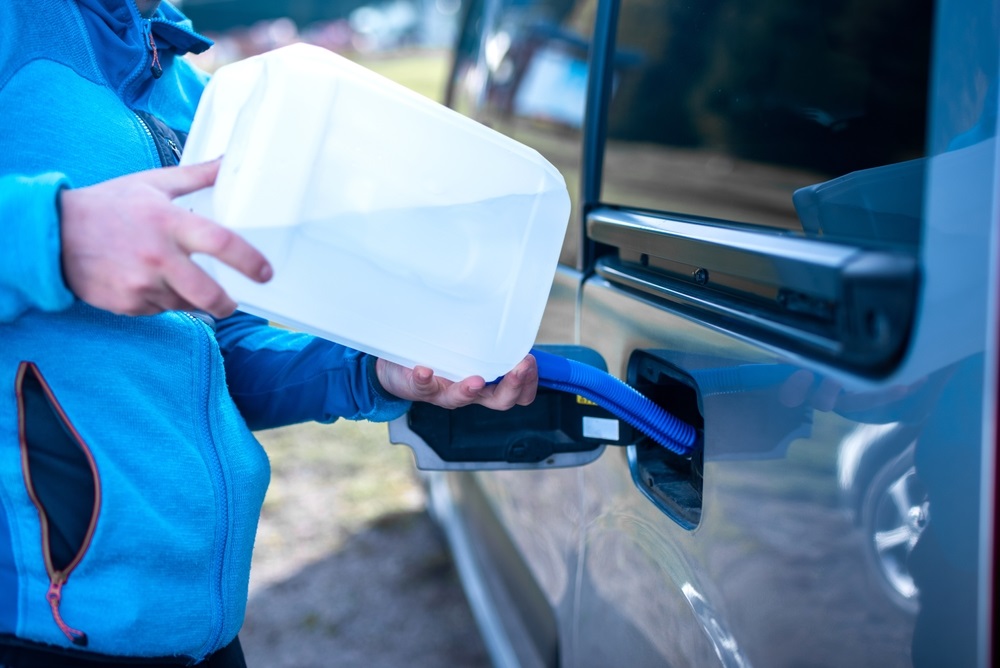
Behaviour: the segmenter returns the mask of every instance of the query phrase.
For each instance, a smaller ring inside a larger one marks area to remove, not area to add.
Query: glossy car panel
[[[484,606],[515,611],[543,599],[553,614],[530,665],[987,666],[992,639],[997,411],[998,285],[1000,8],[989,0],[940,0],[931,4],[719,0],[695,5],[669,0],[580,1],[472,0],[451,91],[457,107],[539,149],[563,171],[574,194],[574,215],[538,341],[579,344],[599,352],[609,370],[700,427],[700,447],[690,459],[670,457],[645,438],[627,448],[608,447],[597,460],[576,470],[445,474],[450,488],[476,494],[520,558],[532,584],[510,587]],[[829,271],[838,248],[849,257],[896,257],[913,269],[911,282],[879,265],[860,300],[856,270]],[[888,342],[892,324],[891,356],[851,358],[841,332],[865,331],[877,345]],[[549,76],[519,103],[516,83],[530,70]],[[497,645],[525,642],[510,622],[488,631]],[[524,665],[523,652],[492,653],[499,665]],[[691,241],[661,235],[680,220]],[[579,95],[583,51],[587,52],[587,96]],[[457,522],[448,533],[474,537],[475,529]],[[627,219],[637,236],[619,235],[613,225]],[[472,571],[489,581],[488,553]],[[723,252],[703,255],[708,238]]]
[[[636,665],[704,665],[690,645],[710,639],[722,665],[793,665],[809,655],[836,657],[847,665],[907,665],[912,618],[883,593],[865,555],[870,538],[845,503],[851,489],[842,489],[839,471],[842,449],[861,428],[859,421],[817,406],[817,391],[825,379],[766,350],[672,315],[654,303],[622,298],[618,288],[598,280],[587,285],[584,301],[583,342],[603,351],[610,365],[624,375],[631,350],[649,350],[695,377],[710,377],[719,367],[748,369],[760,375],[778,367],[780,382],[756,383],[748,374],[746,386],[716,386],[701,393],[705,427],[703,515],[697,531],[687,531],[628,488],[633,482],[626,467],[610,452],[586,469],[588,500],[596,512],[587,532],[588,556],[585,568],[595,589],[615,592],[601,596],[615,603],[599,605],[582,593],[581,610],[605,609],[589,628],[585,617],[577,637],[590,638],[609,623],[607,607],[639,629],[664,616],[648,616],[649,591],[658,591],[653,600],[672,600],[672,606],[701,612],[684,634],[669,634],[669,643],[654,633],[646,640],[650,650],[639,654],[640,644],[629,644]],[[613,565],[623,551],[632,553],[642,576],[624,579]],[[859,610],[865,610],[867,624],[850,623]],[[888,462],[895,453],[888,451],[873,455]],[[800,375],[812,376],[809,383],[800,382]]]

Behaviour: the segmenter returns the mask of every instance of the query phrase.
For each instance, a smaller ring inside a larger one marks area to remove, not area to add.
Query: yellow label
[[[578,404],[587,405],[597,406],[598,404],[582,396],[577,395],[576,400]]]

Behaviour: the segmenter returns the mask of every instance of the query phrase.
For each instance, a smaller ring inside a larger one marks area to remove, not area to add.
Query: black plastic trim
[[[632,480],[642,494],[664,513],[686,530],[695,530],[701,521],[703,504],[704,435],[704,420],[697,385],[688,374],[661,358],[652,351],[636,350],[630,356],[627,375],[629,383],[656,403],[674,413],[697,430],[697,439],[693,450],[685,455],[676,454],[647,438],[642,439],[626,449]]]
[[[620,0],[602,0],[598,2],[592,48],[590,49],[589,74],[583,136],[581,180],[581,210],[586,217],[591,208],[599,202],[602,182],[604,145],[607,131],[607,114],[613,81],[613,58],[609,56],[614,54]],[[597,255],[597,249],[592,238],[587,235],[585,228],[581,225],[582,245],[582,268],[586,273],[593,268]]]
[[[595,273],[612,283],[668,301],[692,315],[754,338],[761,339],[867,375],[882,375],[890,371],[904,355],[915,313],[919,273],[916,257],[900,251],[868,249],[693,218],[657,216],[601,207],[588,216],[587,233],[596,241],[617,247],[619,254],[599,259]]]

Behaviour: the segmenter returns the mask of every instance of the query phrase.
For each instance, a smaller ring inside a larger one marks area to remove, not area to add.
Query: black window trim
[[[580,191],[581,195],[580,210],[584,220],[569,222],[579,225],[582,242],[578,268],[582,269],[585,277],[593,272],[594,264],[598,256],[605,251],[586,232],[586,220],[592,208],[600,202],[603,168],[604,148],[607,132],[607,121],[613,80],[611,64],[616,41],[619,7],[619,0],[599,0],[596,15],[588,68],[588,84],[584,120]]]

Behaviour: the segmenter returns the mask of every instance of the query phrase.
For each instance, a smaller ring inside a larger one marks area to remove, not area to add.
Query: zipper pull
[[[182,155],[181,150],[173,140],[169,138],[166,139],[168,146],[174,155],[179,164]]]
[[[152,59],[150,67],[151,72],[154,79],[157,79],[161,77],[163,73],[162,67],[159,61],[158,50],[154,38],[151,26],[147,22],[146,30],[149,49],[152,55]]]
[[[85,647],[88,645],[88,638],[86,634],[67,625],[63,619],[59,610],[61,599],[61,591],[62,587],[65,582],[61,573],[57,573],[52,579],[46,597],[51,609],[54,620],[60,629],[74,645]]]

